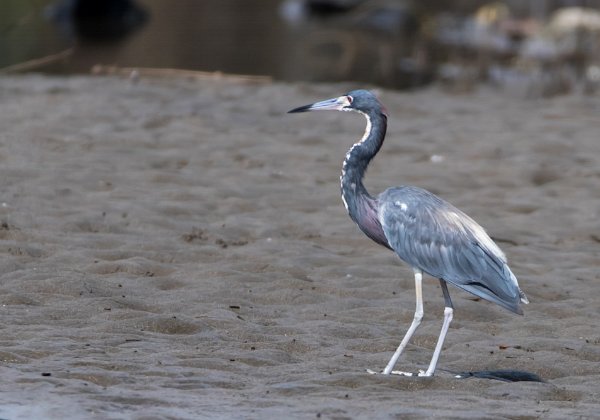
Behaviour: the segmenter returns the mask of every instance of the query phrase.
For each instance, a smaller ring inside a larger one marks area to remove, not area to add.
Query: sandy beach
[[[345,152],[363,133],[364,119],[351,113],[285,114],[294,107],[342,94],[358,85],[255,83],[232,78],[201,78],[51,77],[30,75],[0,77],[0,373],[0,418],[98,419],[297,418],[556,418],[594,418],[600,414],[600,97],[574,95],[543,99],[528,99],[483,88],[471,94],[452,95],[435,88],[413,93],[377,91],[391,116],[386,143],[370,168],[365,184],[373,194],[395,185],[417,185],[438,194],[475,218],[501,247],[530,302],[522,317],[451,287],[456,312],[434,378],[367,375],[366,369],[382,370],[413,319],[414,291],[412,271],[391,252],[368,240],[348,218],[339,194],[339,175]],[[437,279],[424,278],[425,319],[396,368],[415,371],[428,365],[442,323],[443,299]],[[545,383],[453,378],[452,372],[514,368],[538,374]]]

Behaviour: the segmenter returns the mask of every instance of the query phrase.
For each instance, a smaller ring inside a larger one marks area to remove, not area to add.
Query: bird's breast
[[[391,249],[379,220],[376,200],[372,199],[365,199],[360,202],[356,213],[356,217],[352,217],[362,231],[370,238],[377,243],[390,249]]]

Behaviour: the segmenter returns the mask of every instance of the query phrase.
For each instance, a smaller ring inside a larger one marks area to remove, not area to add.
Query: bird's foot
[[[415,377],[428,377],[433,375],[429,374],[424,370],[422,369],[418,369],[420,370],[416,373],[400,371],[392,371],[391,374],[404,376]]]
[[[418,373],[416,373],[401,371],[396,370],[389,373],[391,375],[395,375],[411,377],[427,377],[432,376],[431,374],[427,374],[427,372],[421,369],[420,369]],[[375,375],[380,374],[386,374],[383,372],[377,372],[370,369],[367,369],[367,373]]]
[[[420,376],[419,373],[408,372],[396,370],[390,372],[391,375],[395,375],[411,377],[416,376]]]

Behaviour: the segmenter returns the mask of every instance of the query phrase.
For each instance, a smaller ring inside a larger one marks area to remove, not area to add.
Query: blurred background
[[[100,73],[137,68],[179,69],[266,76],[285,81],[355,81],[396,89],[415,89],[434,84],[455,92],[468,91],[482,84],[528,96],[552,96],[576,91],[593,95],[600,87],[600,0],[519,0],[492,2],[468,0],[147,0],[1,0],[0,5],[0,72]]]

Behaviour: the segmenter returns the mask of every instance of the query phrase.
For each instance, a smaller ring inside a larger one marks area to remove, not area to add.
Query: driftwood
[[[119,75],[129,77],[136,80],[142,77],[148,77],[167,78],[171,77],[195,79],[225,79],[229,81],[236,81],[246,83],[269,83],[273,80],[271,76],[261,75],[253,75],[231,74],[220,72],[210,72],[191,70],[168,68],[121,67],[97,64],[92,67],[91,73],[95,75]],[[70,48],[60,52],[43,57],[8,66],[0,69],[0,74],[5,74],[26,72],[35,70],[58,61],[66,59],[73,55],[75,48]]]
[[[229,81],[236,81],[250,83],[269,83],[273,80],[271,76],[255,75],[229,74],[221,72],[210,72],[180,69],[166,68],[123,67],[116,66],[96,65],[91,69],[91,73],[95,75],[120,75],[129,77],[136,80],[140,77],[154,77],[163,78],[176,77],[194,79],[225,79]]]

